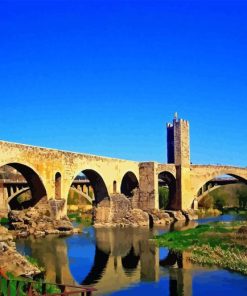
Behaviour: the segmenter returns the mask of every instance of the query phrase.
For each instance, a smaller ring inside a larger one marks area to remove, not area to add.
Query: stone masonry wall
[[[139,168],[139,174],[140,178],[139,183],[139,199],[138,204],[139,208],[144,209],[142,210],[154,209],[159,207],[158,194],[158,169],[157,171],[158,164],[154,162],[143,162],[145,163],[140,163]]]

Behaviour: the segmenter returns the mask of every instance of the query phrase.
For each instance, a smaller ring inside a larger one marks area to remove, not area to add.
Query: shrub
[[[161,209],[165,209],[167,207],[169,200],[169,188],[167,187],[159,187],[159,208]]]

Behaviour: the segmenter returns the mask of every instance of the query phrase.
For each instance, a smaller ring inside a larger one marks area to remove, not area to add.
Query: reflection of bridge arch
[[[160,260],[159,263],[160,266],[164,267],[168,267],[175,266],[175,265],[179,268],[183,268],[182,254],[181,252],[177,252],[169,250],[168,254],[165,258]]]
[[[83,285],[91,285],[99,281],[102,277],[104,271],[106,267],[109,257],[109,253],[107,254],[103,251],[102,251],[96,246],[95,251],[94,262],[92,267],[90,271],[86,277],[80,284]]]
[[[41,177],[40,176],[32,167],[18,162],[13,162],[12,163],[8,163],[4,164],[7,165],[17,170],[24,177],[31,192],[32,199],[31,197],[31,199],[27,201],[22,203],[21,205],[17,203],[16,199],[12,198],[9,200],[11,209],[15,209],[26,208],[32,206],[33,206],[38,203],[41,199],[47,197],[47,195],[45,187]]]
[[[138,265],[140,258],[140,256],[135,254],[134,247],[132,246],[129,252],[126,256],[121,258],[123,268],[126,274],[128,275],[135,271]]]

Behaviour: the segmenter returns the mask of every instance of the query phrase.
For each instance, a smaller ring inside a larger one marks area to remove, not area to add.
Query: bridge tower
[[[190,149],[189,126],[189,122],[185,120],[181,119],[178,119],[177,113],[175,113],[173,121],[173,123],[168,123],[167,126],[167,162],[169,163],[173,163],[176,165],[190,166]]]
[[[190,206],[188,202],[191,200],[191,196],[190,167],[190,144],[189,127],[189,123],[187,120],[179,119],[176,112],[172,123],[167,123],[167,159],[168,163],[175,164],[176,168],[176,198],[170,202],[170,208],[176,210],[182,209],[186,209]]]

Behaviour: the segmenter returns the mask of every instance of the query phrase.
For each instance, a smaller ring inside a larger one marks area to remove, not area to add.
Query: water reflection
[[[19,239],[17,243],[18,250],[37,259],[41,265],[45,267],[46,271],[46,281],[52,282],[72,284],[93,285],[98,291],[95,295],[107,295],[115,291],[122,290],[134,285],[140,285],[141,282],[156,282],[160,280],[160,277],[166,277],[169,284],[170,295],[191,295],[191,277],[189,262],[187,259],[188,254],[184,253],[176,253],[166,250],[166,254],[164,258],[160,258],[160,250],[154,243],[149,240],[154,235],[163,232],[195,227],[198,224],[194,222],[188,223],[183,222],[171,226],[171,229],[167,228],[152,229],[128,228],[88,228],[81,234],[68,237],[62,237],[48,236],[45,238],[35,239],[31,237],[27,239]],[[164,293],[167,295],[167,289]]]

